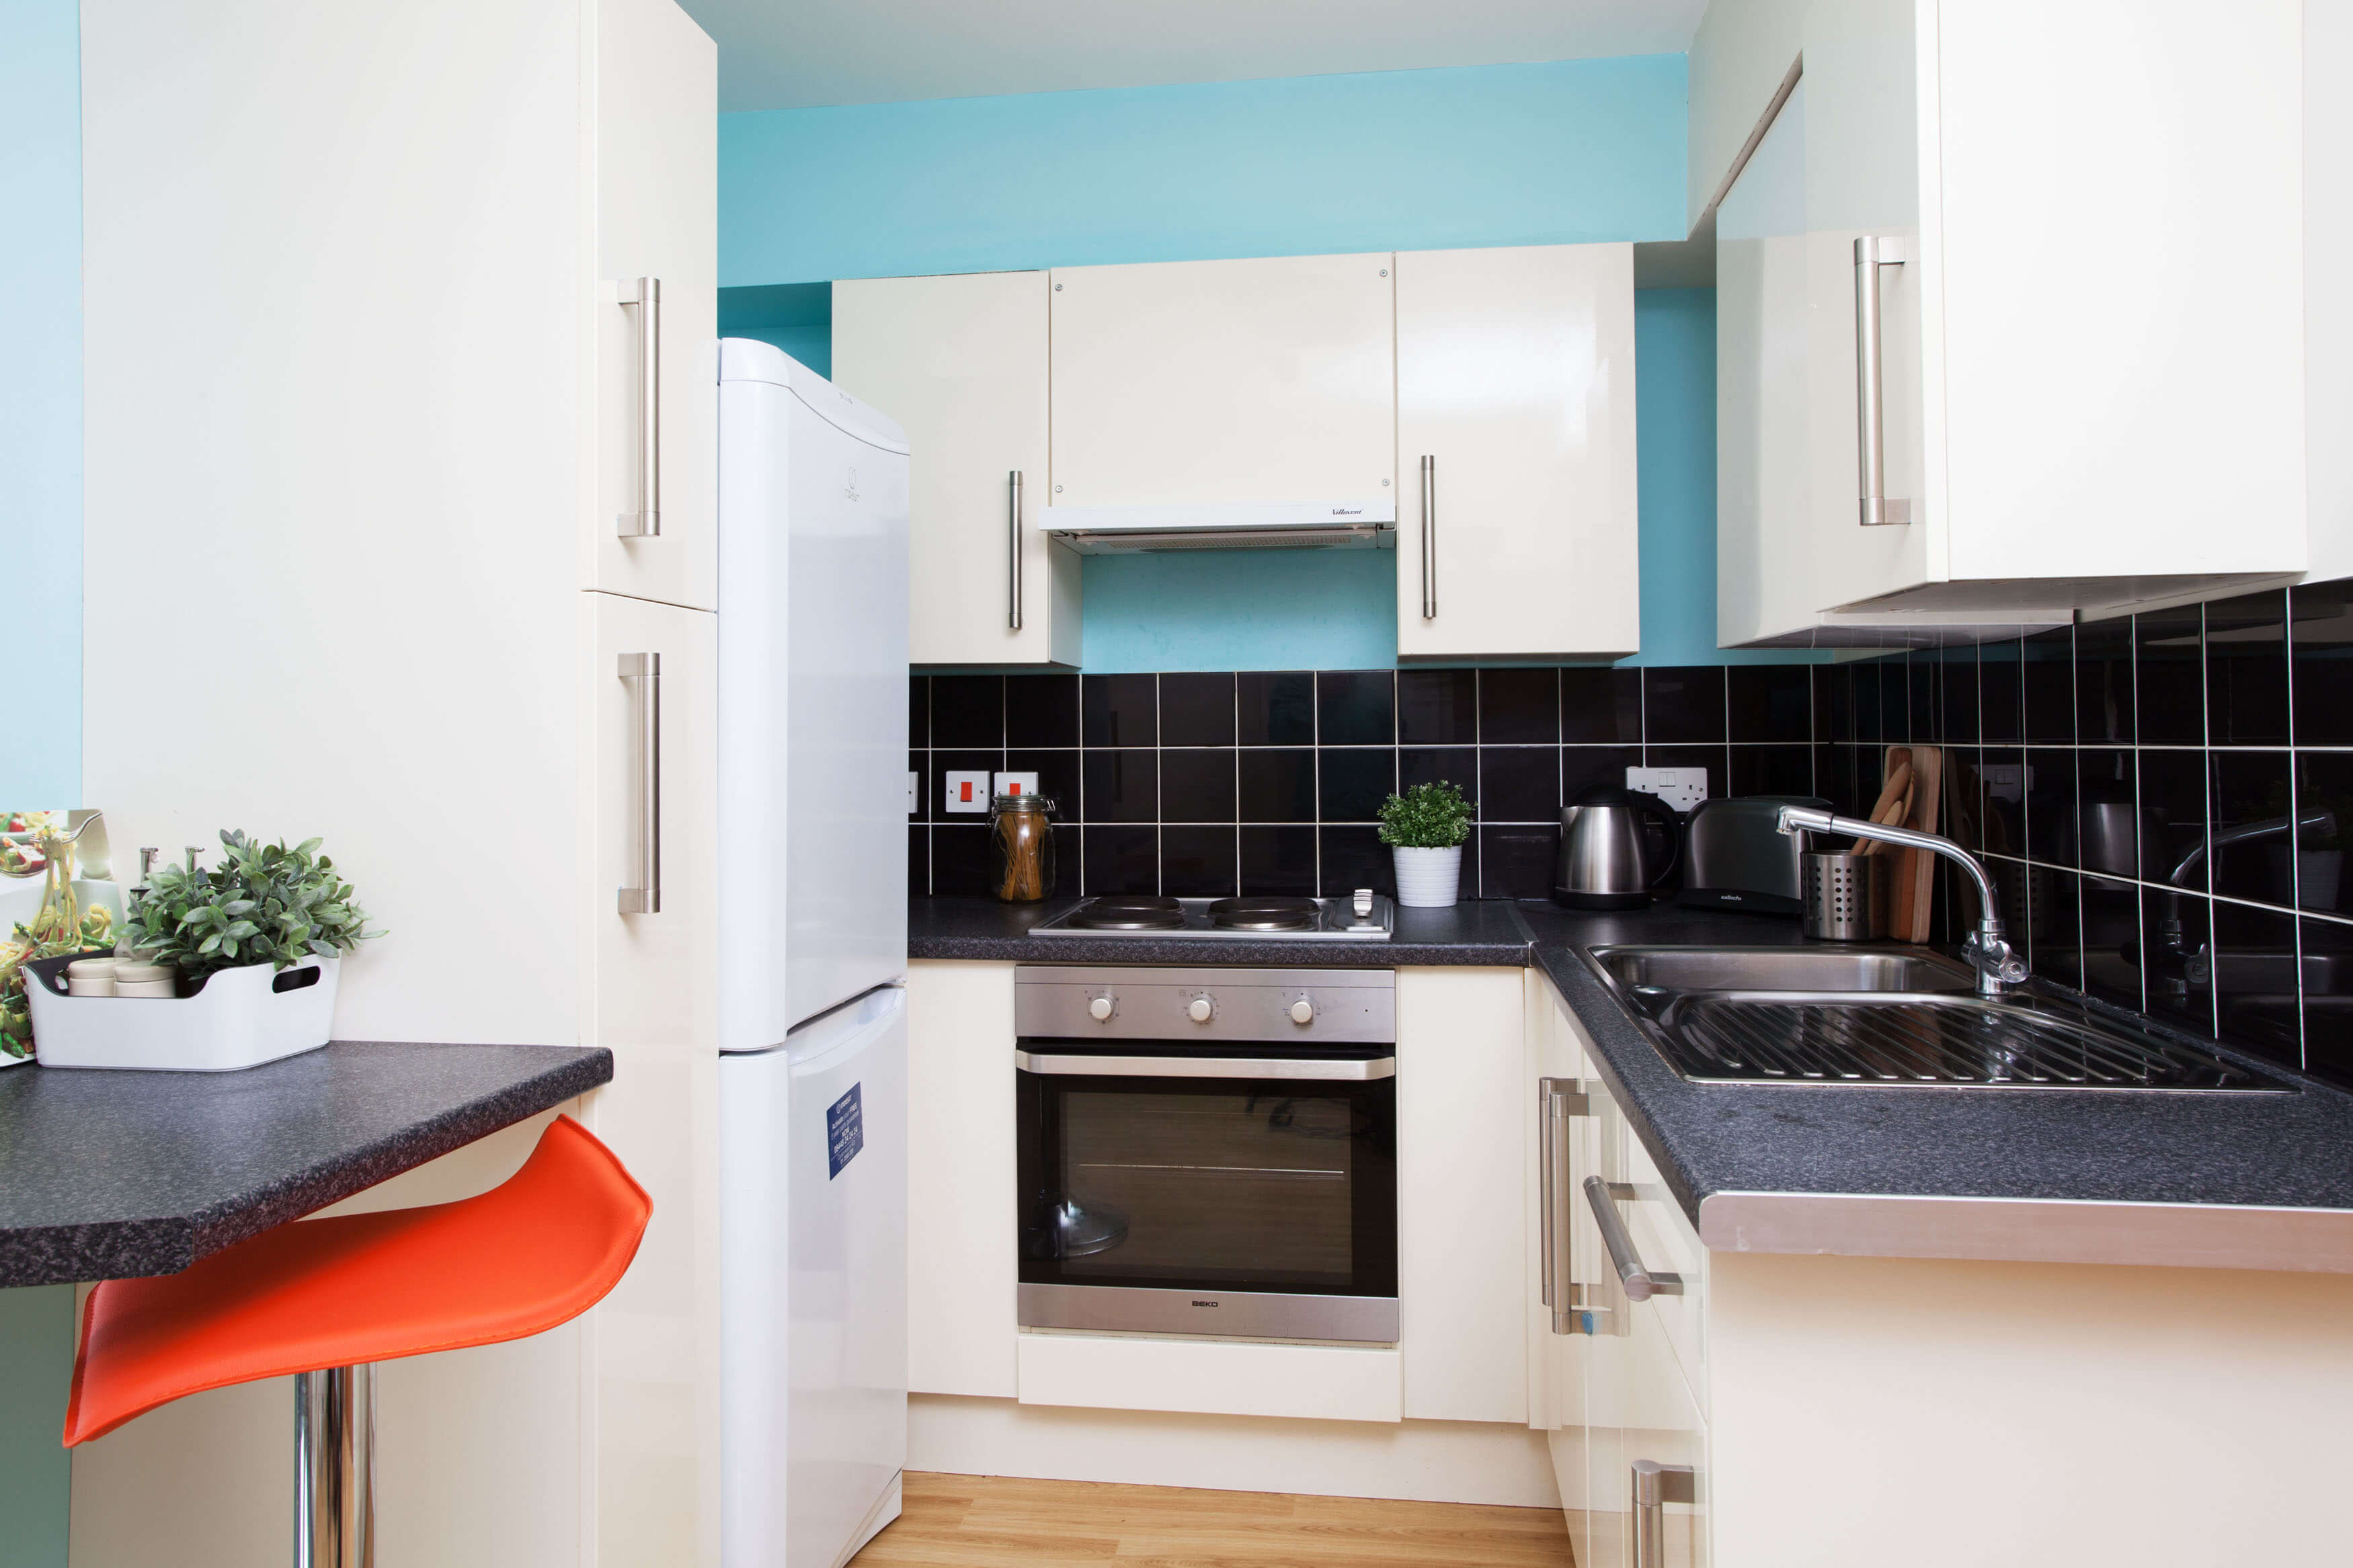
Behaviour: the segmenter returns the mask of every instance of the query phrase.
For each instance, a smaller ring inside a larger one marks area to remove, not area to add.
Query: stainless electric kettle
[[[1679,817],[1657,796],[1605,784],[1587,787],[1563,813],[1553,896],[1557,902],[1573,909],[1618,910],[1643,908],[1650,902],[1650,890],[1673,871],[1681,848]],[[1646,816],[1664,826],[1668,846],[1663,864],[1652,872],[1643,834]]]

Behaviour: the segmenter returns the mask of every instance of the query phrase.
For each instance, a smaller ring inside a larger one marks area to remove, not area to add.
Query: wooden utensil
[[[1879,797],[1867,816],[1867,820],[1878,825],[1894,825],[1904,820],[1901,815],[1890,816],[1890,812],[1902,807],[1904,794],[1914,777],[1908,752],[1905,748],[1891,748],[1887,754],[1885,781]],[[1867,854],[1875,852],[1879,841],[1858,838],[1849,849],[1849,854]]]
[[[1917,943],[1929,940],[1936,856],[1928,850],[1903,849],[1892,871],[1890,934],[1894,940]],[[1899,752],[1904,753],[1908,789],[1905,815],[1900,824],[1922,832],[1936,832],[1941,792],[1941,750],[1936,747],[1890,748],[1887,764],[1893,776]]]

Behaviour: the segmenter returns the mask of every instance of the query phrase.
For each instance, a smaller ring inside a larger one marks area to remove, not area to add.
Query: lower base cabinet
[[[2085,1563],[2329,1563],[2344,1559],[2341,1521],[2325,1501],[2342,1489],[2343,1411],[2353,1399],[2353,1276],[2211,1269],[1707,1251],[1599,1078],[1577,1021],[1532,971],[1526,1105],[1533,1128],[1557,1101],[1552,1138],[1531,1137],[1530,1421],[1547,1432],[1579,1568],[2077,1568]],[[1613,1216],[1621,1253],[1677,1286],[1629,1303],[1601,1227]],[[1546,1259],[1558,1260],[1555,1289],[1545,1290]],[[1566,1300],[1559,1334],[1547,1293]],[[1541,1247],[1547,1213],[1558,1251]]]

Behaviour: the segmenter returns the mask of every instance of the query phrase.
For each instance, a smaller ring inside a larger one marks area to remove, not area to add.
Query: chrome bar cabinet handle
[[[1634,1540],[1634,1568],[1666,1568],[1663,1509],[1668,1502],[1690,1506],[1696,1502],[1695,1473],[1693,1467],[1662,1465],[1651,1460],[1637,1459],[1630,1465]]]
[[[1008,512],[1009,587],[1008,628],[1017,632],[1023,628],[1023,556],[1021,532],[1023,478],[1021,471],[1016,470],[1008,474]]]
[[[1680,1275],[1644,1269],[1631,1237],[1615,1206],[1616,1197],[1633,1195],[1630,1184],[1609,1184],[1598,1175],[1586,1177],[1582,1186],[1628,1300],[1638,1302],[1649,1300],[1654,1294],[1679,1295],[1683,1291]]]
[[[1016,1050],[1014,1058],[1017,1071],[1042,1075],[1160,1078],[1203,1078],[1314,1081],[1370,1081],[1395,1077],[1395,1057],[1363,1059],[1337,1058],[1240,1058],[1165,1055],[1145,1056],[1095,1055]]]
[[[1434,619],[1438,612],[1434,534],[1435,527],[1435,505],[1434,455],[1424,455],[1420,460],[1421,551],[1422,615],[1423,619]]]
[[[1540,1081],[1540,1236],[1542,1302],[1550,1310],[1552,1333],[1567,1334],[1580,1331],[1572,1257],[1567,1226],[1571,1206],[1568,1162],[1569,1118],[1588,1113],[1588,1099],[1581,1080],[1545,1077]]]
[[[637,510],[617,515],[617,533],[626,539],[660,536],[659,411],[660,280],[647,276],[621,285],[619,303],[637,310],[638,346],[638,488]]]
[[[1863,235],[1854,241],[1857,335],[1858,411],[1861,483],[1860,522],[1863,526],[1907,523],[1912,520],[1909,500],[1886,497],[1884,470],[1883,327],[1879,274],[1881,266],[1903,265],[1909,259],[1905,243],[1898,238]]]
[[[656,914],[661,910],[660,784],[660,657],[659,653],[620,654],[617,673],[629,689],[634,709],[636,741],[635,772],[640,811],[637,837],[630,858],[630,882],[618,889],[617,909],[622,914]]]

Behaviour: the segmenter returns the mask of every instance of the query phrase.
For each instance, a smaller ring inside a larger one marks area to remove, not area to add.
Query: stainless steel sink
[[[2018,990],[1993,1000],[1975,994],[1969,969],[1927,948],[1610,946],[1586,949],[1587,961],[1678,1075],[1693,1082],[1832,1086],[2020,1088],[2286,1092],[2293,1086],[2233,1063],[2193,1043],[2109,1016],[2063,996]]]
[[[1813,993],[1867,993],[1972,992],[1975,978],[1969,969],[1929,949],[1913,948],[1611,946],[1590,950],[1605,974],[1621,988],[1647,987],[1687,991],[1799,991]]]

